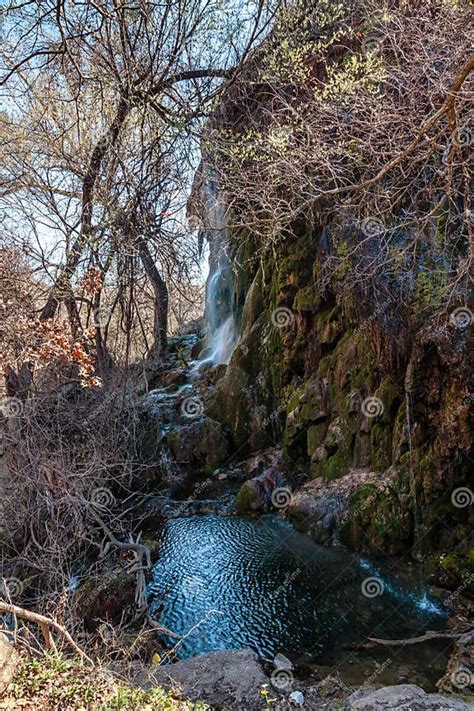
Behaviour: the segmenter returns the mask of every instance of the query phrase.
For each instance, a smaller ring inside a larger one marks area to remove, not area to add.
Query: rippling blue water
[[[374,636],[379,637],[398,637],[417,634],[428,628],[438,627],[444,622],[444,613],[437,601],[431,598],[415,569],[408,574],[391,572],[387,566],[339,549],[320,547],[276,515],[253,519],[207,515],[168,521],[161,532],[159,555],[149,588],[152,612],[162,625],[186,638],[176,648],[176,657],[183,658],[206,652],[232,648],[251,647],[263,659],[272,660],[277,652],[312,659],[327,658],[333,649]],[[163,638],[166,645],[175,646],[176,640]],[[372,584],[364,582],[373,577]]]

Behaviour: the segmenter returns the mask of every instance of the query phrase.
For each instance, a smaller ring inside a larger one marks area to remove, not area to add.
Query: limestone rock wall
[[[422,552],[465,550],[469,508],[455,501],[460,491],[469,486],[470,474],[468,413],[471,402],[468,357],[468,330],[459,328],[448,321],[423,323],[402,310],[395,297],[376,307],[376,291],[365,291],[365,301],[358,299],[357,289],[342,296],[325,279],[325,269],[333,248],[331,225],[300,225],[265,252],[261,250],[250,232],[242,231],[235,235],[234,296],[241,333],[239,344],[211,403],[210,415],[226,423],[233,435],[235,450],[244,455],[283,441],[287,470],[317,482],[320,488],[362,468],[376,475],[353,495],[353,511],[344,521],[345,540],[355,548],[398,553],[414,546]]]

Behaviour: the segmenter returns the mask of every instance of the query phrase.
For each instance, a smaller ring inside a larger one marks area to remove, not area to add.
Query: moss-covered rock
[[[212,470],[218,467],[228,459],[230,448],[229,441],[222,423],[206,416],[186,425],[175,426],[167,435],[167,444],[176,462],[188,465],[194,465]]]
[[[101,575],[88,578],[79,588],[74,596],[74,609],[76,614],[83,619],[87,629],[92,630],[96,629],[102,621],[117,623],[123,618],[124,613],[129,613],[132,618],[135,604],[135,595],[136,581],[134,575],[126,572],[122,569],[113,569]]]
[[[313,226],[302,220],[262,250],[248,230],[239,249],[235,293],[241,327],[241,338],[210,405],[211,416],[227,424],[239,453],[244,455],[283,441],[285,466],[312,478],[328,483],[341,479],[353,470],[366,469],[379,474],[381,481],[395,480],[398,484],[381,489],[372,503],[361,508],[356,504],[341,533],[348,544],[356,548],[400,552],[413,549],[417,556],[424,556],[447,541],[458,547],[465,517],[463,512],[440,511],[440,501],[449,502],[452,489],[467,482],[465,468],[470,444],[466,427],[466,355],[456,336],[441,329],[422,331],[414,315],[381,303],[361,303],[356,289],[348,292],[338,289],[346,277],[336,270],[334,278],[328,279],[328,264],[348,242],[341,226],[332,223],[321,226],[316,219]],[[273,317],[277,308],[285,309],[288,322],[279,328]],[[442,514],[453,528],[451,537],[436,522]],[[363,287],[361,293],[373,297],[372,287]],[[241,505],[246,510],[253,505],[250,500]]]

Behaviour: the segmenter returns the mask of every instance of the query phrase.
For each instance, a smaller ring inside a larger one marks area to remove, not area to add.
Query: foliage
[[[12,369],[21,370],[22,365],[27,364],[32,374],[36,368],[55,367],[65,364],[77,366],[77,375],[83,387],[94,387],[100,384],[100,379],[94,375],[95,367],[89,348],[95,329],[86,329],[79,338],[73,338],[68,321],[39,320],[36,309],[33,277],[20,253],[0,248],[0,337],[2,341],[2,350],[0,354],[0,367],[6,375]]]
[[[417,312],[424,320],[443,313],[467,299],[469,273],[472,262],[468,247],[473,231],[469,178],[469,157],[474,135],[468,112],[473,60],[469,50],[472,3],[436,1],[382,4],[368,0],[349,3],[319,3],[311,9],[302,1],[282,9],[273,31],[247,65],[245,77],[237,86],[230,86],[208,130],[212,145],[206,143],[206,159],[214,165],[236,232],[243,224],[250,228],[262,253],[287,239],[298,223],[313,224],[316,238],[319,227],[326,227],[329,240],[320,289],[333,289],[341,303],[393,301]],[[437,272],[426,278],[425,269]]]
[[[160,711],[205,711],[209,708],[203,703],[192,703],[181,699],[159,687],[147,691],[117,682],[105,668],[99,667],[93,670],[86,669],[80,662],[55,654],[48,654],[42,659],[26,658],[14,678],[5,699],[8,708],[9,698],[22,705],[24,709],[43,708],[49,711],[68,709],[72,711],[87,709],[94,711]]]

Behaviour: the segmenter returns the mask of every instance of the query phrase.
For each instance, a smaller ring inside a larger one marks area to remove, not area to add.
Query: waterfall
[[[209,166],[203,165],[203,179],[200,188],[200,226],[202,238],[207,238],[210,248],[210,271],[206,285],[205,308],[204,316],[206,339],[206,344],[200,359],[193,370],[201,372],[205,365],[225,364],[229,362],[238,340],[238,331],[232,310],[233,284],[231,250],[229,242],[227,224],[227,213],[225,201],[219,190],[217,178],[209,170]]]
[[[203,353],[203,358],[196,364],[196,369],[200,371],[204,365],[225,364],[229,362],[238,340],[238,332],[232,312],[232,276],[231,263],[226,242],[221,240],[216,257],[216,266],[209,276],[206,287],[205,328],[206,332],[206,346]]]
[[[228,364],[237,343],[237,332],[233,316],[231,314],[217,329],[211,337],[209,345],[210,353],[206,358],[214,364]]]

